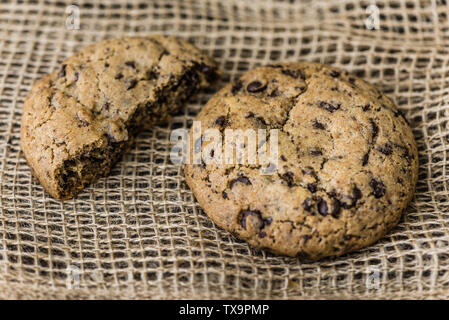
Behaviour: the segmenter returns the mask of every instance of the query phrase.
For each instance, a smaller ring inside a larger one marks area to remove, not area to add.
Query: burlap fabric
[[[447,179],[449,139],[449,6],[438,0],[418,1],[277,1],[201,0],[179,1],[74,1],[80,12],[80,30],[72,29],[65,9],[73,2],[29,0],[0,2],[0,298],[329,298],[447,298],[449,294],[449,195]],[[62,202],[52,199],[32,176],[19,147],[19,138],[22,104],[33,83],[47,73],[57,69],[60,62],[84,45],[107,38],[148,33],[160,33],[176,35],[189,40],[215,58],[224,72],[224,81],[230,81],[254,66],[281,60],[291,61],[306,60],[332,64],[353,72],[376,85],[398,104],[410,122],[419,146],[420,174],[415,198],[397,228],[377,244],[355,253],[314,263],[300,263],[297,259],[277,257],[251,248],[214,225],[201,210],[185,183],[181,167],[170,162],[170,131],[176,128],[189,127],[194,116],[213,92],[201,93],[168,123],[140,135],[134,148],[113,170],[111,175],[88,188],[73,200]],[[376,25],[376,7],[380,19]]]

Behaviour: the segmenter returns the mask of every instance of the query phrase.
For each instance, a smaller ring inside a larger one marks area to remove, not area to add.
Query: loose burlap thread
[[[449,197],[447,172],[449,101],[449,8],[445,1],[430,0],[360,1],[241,1],[237,0],[141,1],[76,1],[80,15],[80,29],[70,30],[72,11],[65,12],[71,1],[0,1],[0,298],[194,298],[304,299],[369,298],[447,298],[449,293]],[[57,69],[60,63],[82,46],[108,38],[153,33],[174,35],[187,39],[216,59],[224,73],[223,83],[233,80],[254,66],[281,61],[316,61],[341,67],[358,75],[377,86],[396,102],[409,120],[419,147],[419,179],[415,197],[398,226],[388,235],[371,247],[340,257],[307,264],[293,258],[278,257],[249,247],[212,223],[198,205],[185,182],[181,167],[170,162],[170,132],[176,128],[188,128],[197,113],[213,93],[212,89],[198,95],[167,123],[142,133],[131,151],[112,171],[111,175],[92,185],[74,199],[63,202],[51,198],[32,176],[19,147],[20,122],[23,102],[33,83],[45,74]]]

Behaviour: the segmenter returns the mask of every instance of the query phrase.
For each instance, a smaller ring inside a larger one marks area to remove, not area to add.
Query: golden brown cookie
[[[185,168],[186,181],[206,214],[218,225],[254,246],[280,254],[318,259],[328,256],[337,256],[372,244],[398,223],[401,214],[412,199],[417,178],[418,164],[417,148],[410,126],[392,101],[367,82],[336,68],[314,63],[301,62],[297,63],[284,63],[257,68],[247,73],[234,83],[228,85],[215,94],[198,116],[203,131],[207,128],[218,128],[222,134],[229,129],[278,129],[279,157],[274,174],[263,174],[260,164],[221,164],[213,163],[187,164]],[[205,149],[208,144],[202,143],[201,150]],[[219,152],[207,150],[211,155]]]
[[[182,103],[199,89],[208,86],[216,75],[216,64],[192,45],[176,38],[155,35],[146,37],[132,37],[110,40],[88,46],[73,56],[64,61],[60,70],[46,76],[35,84],[24,104],[21,128],[21,146],[28,163],[43,186],[55,198],[65,199],[73,197],[87,185],[108,174],[112,166],[131,145],[135,136],[141,128],[148,127],[165,120],[169,115],[177,112]]]

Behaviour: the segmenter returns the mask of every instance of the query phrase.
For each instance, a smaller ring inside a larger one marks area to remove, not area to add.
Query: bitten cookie
[[[199,89],[208,86],[216,77],[216,64],[191,44],[174,38],[154,35],[146,37],[132,37],[110,40],[88,46],[73,56],[64,61],[60,70],[46,76],[35,84],[24,104],[21,128],[21,146],[27,161],[42,185],[55,198],[65,199],[73,197],[87,185],[108,174],[112,166],[129,148],[140,129],[149,127],[167,119],[169,115],[177,112],[181,104]]]
[[[185,165],[185,177],[197,200],[208,216],[218,225],[252,245],[279,254],[319,259],[328,256],[337,256],[372,244],[398,223],[401,214],[412,199],[417,178],[418,168],[417,146],[407,121],[391,100],[365,81],[334,67],[313,63],[284,63],[257,68],[245,74],[237,81],[224,87],[210,100],[197,117],[203,132],[208,128],[217,128],[222,134],[228,129],[278,129],[278,143],[279,157],[274,174],[266,174],[260,170],[261,165],[203,163]],[[195,142],[203,152],[208,144]],[[211,156],[218,153],[208,150]]]

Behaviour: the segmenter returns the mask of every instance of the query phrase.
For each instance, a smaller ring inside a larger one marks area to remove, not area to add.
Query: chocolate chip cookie
[[[402,213],[412,199],[417,178],[418,166],[417,146],[406,119],[391,100],[370,84],[342,70],[321,64],[302,62],[298,63],[283,63],[256,68],[222,89],[210,100],[197,117],[202,129],[215,128],[225,136],[228,129],[256,129],[277,130],[278,160],[270,165],[275,169],[270,175],[260,169],[266,164],[251,164],[247,160],[233,163],[202,161],[197,164],[192,163],[185,165],[185,177],[197,200],[208,216],[218,225],[254,246],[279,254],[317,259],[329,256],[337,256],[372,244],[398,223]],[[191,143],[203,153],[208,146],[202,137],[200,143]],[[213,156],[218,151],[208,148],[208,156]]]
[[[88,46],[63,62],[61,69],[46,76],[35,84],[24,104],[21,128],[21,146],[27,161],[42,185],[55,198],[65,199],[73,197],[87,185],[108,174],[112,166],[130,147],[136,135],[141,129],[150,127],[167,119],[169,115],[177,112],[184,101],[201,88],[207,87],[217,77],[217,69],[215,63],[191,44],[175,38],[155,35],[146,37],[132,37],[110,40]]]

